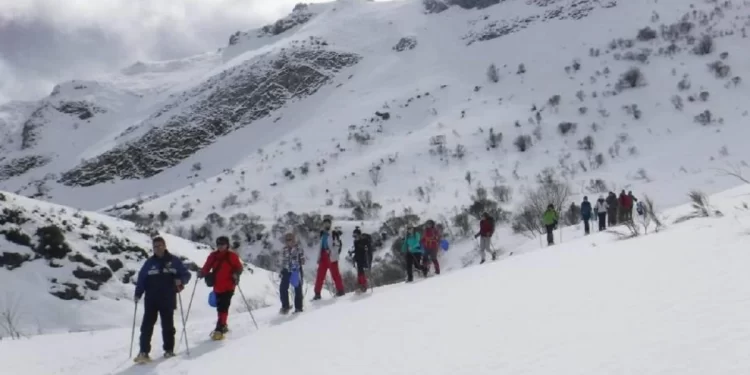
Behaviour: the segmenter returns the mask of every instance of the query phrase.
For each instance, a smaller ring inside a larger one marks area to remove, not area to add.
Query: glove
[[[240,274],[236,272],[232,274],[232,279],[235,285],[239,283],[240,275]]]
[[[175,279],[175,283],[176,289],[178,293],[184,290],[184,286],[181,280],[179,279]]]
[[[476,234],[474,237],[475,239],[479,237],[480,235],[481,234]]]
[[[138,303],[140,300],[142,296],[140,294],[136,294],[135,293],[134,298],[135,303]]]
[[[204,278],[204,276],[202,272],[198,272],[197,275],[197,279],[199,280]]]

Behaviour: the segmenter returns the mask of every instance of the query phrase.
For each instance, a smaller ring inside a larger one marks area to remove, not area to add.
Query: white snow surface
[[[130,328],[94,332],[42,335],[16,341],[0,340],[0,361],[6,374],[154,374],[177,375],[234,372],[246,369],[254,373],[389,374],[421,373],[438,375],[462,373],[532,375],[563,374],[589,375],[616,374],[744,375],[750,372],[750,324],[746,316],[750,306],[750,282],[746,266],[750,261],[746,246],[750,225],[750,186],[745,185],[710,197],[710,216],[673,224],[676,219],[693,211],[692,206],[681,206],[658,215],[666,225],[661,231],[621,241],[610,233],[596,233],[586,237],[575,235],[561,244],[539,250],[534,240],[517,249],[513,256],[420,281],[377,289],[371,294],[324,301],[297,316],[278,318],[275,307],[254,311],[260,327],[257,331],[246,313],[230,316],[231,333],[223,343],[207,339],[214,322],[192,314],[187,328],[191,353],[188,357],[183,344],[176,358],[143,366],[133,365],[128,358]],[[153,355],[161,356],[158,326],[153,339]]]

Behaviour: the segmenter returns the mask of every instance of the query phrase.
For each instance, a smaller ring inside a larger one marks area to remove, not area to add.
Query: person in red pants
[[[441,236],[439,230],[437,229],[433,220],[428,220],[425,225],[421,239],[421,243],[422,247],[425,251],[423,261],[423,272],[426,276],[429,271],[430,265],[430,259],[434,266],[436,275],[440,275],[440,266],[437,257],[438,257],[439,247]]]
[[[331,232],[331,220],[327,218],[323,220],[323,229],[320,234],[321,241],[320,252],[318,260],[318,267],[314,291],[315,294],[313,300],[320,300],[322,288],[329,268],[337,291],[336,297],[345,295],[344,287],[338,264],[338,262],[342,246],[341,237],[342,232],[338,228]]]
[[[221,339],[228,331],[227,321],[230,304],[243,267],[238,255],[230,249],[229,237],[221,236],[216,239],[217,249],[210,254],[203,267],[200,274],[200,278],[206,278],[213,279],[206,283],[211,285],[216,296],[217,312],[218,317],[215,330],[211,334],[212,338],[217,339]]]

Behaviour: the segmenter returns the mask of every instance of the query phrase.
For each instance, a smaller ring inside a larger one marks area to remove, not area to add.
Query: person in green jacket
[[[425,273],[424,269],[420,265],[420,260],[422,259],[421,236],[419,232],[412,226],[407,226],[407,232],[402,245],[402,252],[405,254],[406,260],[407,282],[413,282],[413,269],[415,268]]]
[[[546,231],[548,244],[549,246],[554,245],[554,239],[553,232],[556,227],[558,223],[558,215],[554,208],[553,204],[549,204],[547,208],[542,217],[542,222],[545,227]]]

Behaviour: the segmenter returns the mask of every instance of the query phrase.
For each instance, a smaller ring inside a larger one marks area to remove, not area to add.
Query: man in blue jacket
[[[134,362],[141,363],[150,361],[151,340],[154,326],[158,316],[161,321],[164,354],[165,358],[173,357],[175,341],[174,312],[177,306],[177,293],[181,292],[191,279],[191,274],[180,260],[167,251],[165,242],[162,237],[156,237],[152,240],[154,255],[147,260],[138,275],[135,293],[135,300],[137,304],[145,292],[144,313],[142,321],[140,339],[140,351]]]
[[[581,204],[581,214],[584,225],[585,235],[590,235],[590,226],[589,221],[591,220],[592,208],[591,204],[588,200],[587,196],[584,196],[583,201]]]

